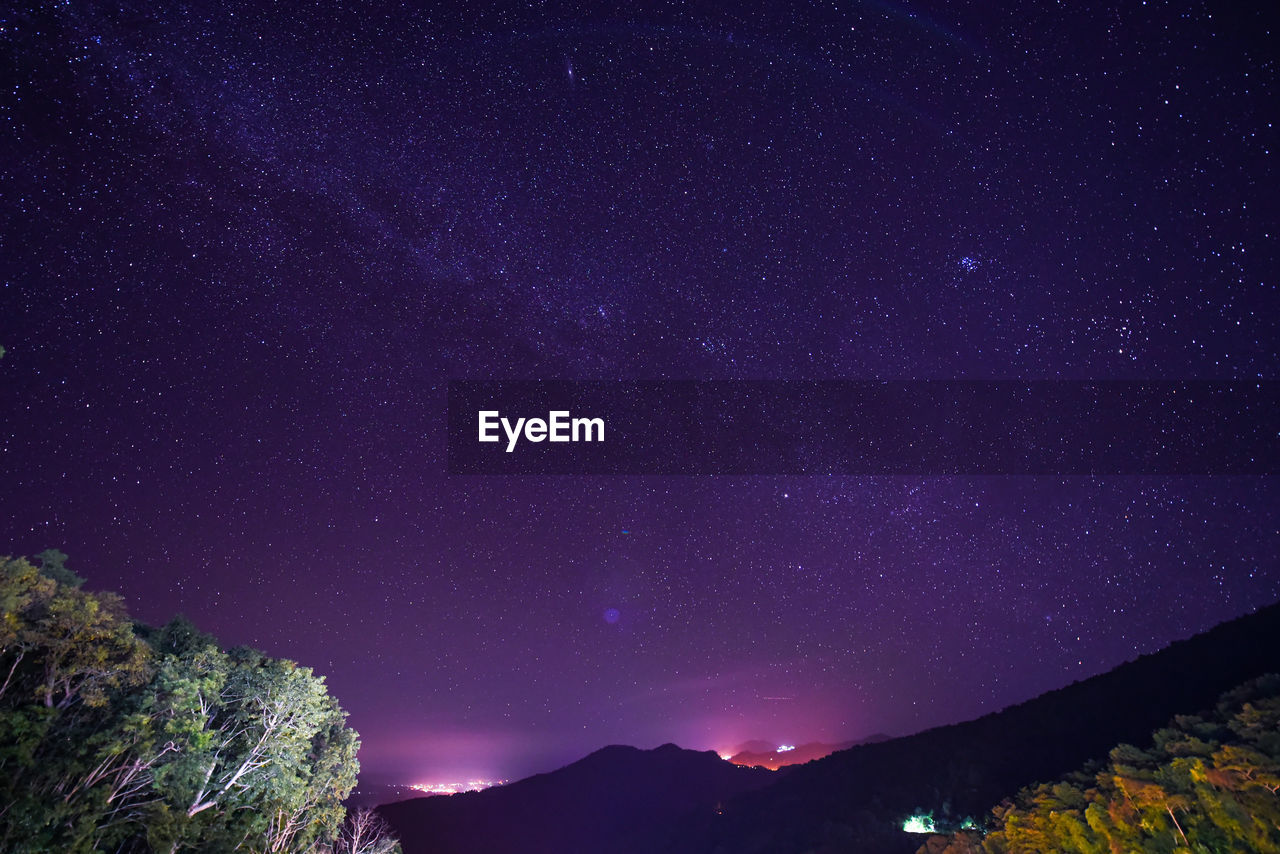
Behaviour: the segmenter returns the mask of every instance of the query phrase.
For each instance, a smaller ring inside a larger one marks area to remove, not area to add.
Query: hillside
[[[1058,780],[1040,783],[993,807],[991,816],[980,827],[929,837],[918,854],[1040,854],[1044,852],[1250,852],[1280,854],[1280,800],[1276,795],[1280,777],[1280,675],[1270,675],[1248,682],[1224,695],[1211,713],[1177,716],[1171,726],[1155,731],[1144,745],[1117,745],[1104,763],[1096,763]]]
[[[1062,776],[1092,759],[1102,759],[1117,742],[1144,743],[1176,715],[1211,709],[1220,694],[1262,674],[1280,671],[1280,605],[1273,605],[1096,676],[975,720],[877,744],[859,746],[794,769],[776,784],[733,800],[718,815],[707,811],[683,828],[670,852],[732,852],[738,854],[803,852],[911,852],[922,838],[901,831],[901,822],[916,810],[978,817],[1025,785]]]
[[[1222,693],[1266,673],[1280,673],[1280,605],[1274,605],[1096,676],[978,719],[892,740],[861,744],[814,761],[777,771],[735,766],[710,753],[686,751],[669,744],[651,751],[611,746],[557,771],[484,792],[413,800],[379,807],[403,842],[406,854],[597,854],[782,854],[854,852],[893,854],[914,852],[924,838],[902,831],[902,821],[916,812],[931,812],[940,818],[984,817],[993,806],[1025,786],[1069,773],[1091,760],[1103,759],[1117,743],[1144,744],[1176,715],[1211,709]]]
[[[778,772],[735,766],[711,752],[688,751],[669,744],[649,751],[625,746],[608,746],[562,769],[484,791],[415,799],[378,807],[404,845],[404,854],[597,854],[601,851],[649,853],[669,844],[662,834],[679,818],[693,810],[713,811],[722,801],[777,780]]]

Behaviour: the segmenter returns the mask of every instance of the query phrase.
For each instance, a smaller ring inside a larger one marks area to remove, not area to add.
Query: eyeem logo
[[[510,419],[501,417],[499,410],[479,410],[478,415],[478,441],[482,443],[500,442],[499,427],[505,433],[507,440],[506,452],[511,454],[522,435],[526,441],[537,443],[542,441],[559,442],[604,442],[604,420],[600,418],[571,418],[569,410],[553,410],[548,413],[548,418],[517,418],[513,424]]]

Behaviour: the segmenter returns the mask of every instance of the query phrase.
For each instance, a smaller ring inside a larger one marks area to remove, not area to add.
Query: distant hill
[[[779,750],[766,742],[749,742],[727,760],[734,764],[751,767],[764,767],[773,770],[792,765],[803,764],[860,744],[875,743],[890,740],[890,735],[877,734],[864,739],[831,744],[815,742],[798,745],[784,751]]]
[[[608,747],[558,771],[482,792],[407,801],[378,808],[404,842],[405,854],[802,854],[911,854],[926,840],[902,830],[902,821],[915,812],[931,812],[940,817],[984,817],[990,808],[1026,785],[1060,777],[1095,759],[1104,759],[1116,743],[1144,744],[1176,715],[1211,709],[1222,693],[1266,673],[1280,673],[1280,605],[1274,605],[1097,676],[975,720],[896,739],[856,746],[808,763],[775,771],[731,765],[714,754],[685,751],[670,744],[649,752],[626,747]]]
[[[695,809],[712,812],[727,799],[773,782],[782,773],[737,766],[720,759],[714,752],[688,751],[669,744],[649,751],[623,746],[606,747],[562,769],[484,791],[415,799],[378,807],[402,843],[405,854],[647,854],[673,844],[663,835],[675,826],[676,820]]]
[[[424,793],[407,785],[397,784],[388,784],[366,783],[361,781],[344,802],[347,807],[351,809],[371,808],[380,805],[412,798],[424,797]]]
[[[981,818],[994,805],[1029,784],[1058,777],[1093,759],[1104,759],[1112,745],[1123,742],[1141,745],[1177,714],[1193,714],[1212,707],[1220,694],[1265,673],[1280,673],[1280,605],[1273,605],[1100,675],[975,720],[880,743],[855,747],[792,769],[774,785],[735,798],[718,813],[706,810],[670,836],[678,841],[663,854],[787,854],[803,852],[864,852],[870,854],[914,851],[923,838],[900,831],[903,819],[917,810]]]

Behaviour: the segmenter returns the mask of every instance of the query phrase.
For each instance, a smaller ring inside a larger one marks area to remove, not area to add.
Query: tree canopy
[[[366,813],[347,816],[342,803],[356,784],[358,735],[346,725],[346,715],[312,669],[247,648],[225,649],[182,617],[158,629],[132,622],[119,595],[82,590],[83,580],[66,568],[66,554],[50,550],[33,559],[0,558],[0,848],[13,852],[219,852],[240,851],[276,854],[388,854],[399,849]]]
[[[1108,761],[1058,781],[1027,788],[995,809],[990,832],[962,831],[951,836],[931,839],[921,850],[930,854],[1038,854],[1044,852],[1187,854],[1247,851],[1269,854],[1280,853],[1280,677],[1269,676],[1250,682],[1224,696],[1211,714],[1177,717],[1169,727],[1156,731],[1148,748],[1122,744],[1111,750]]]

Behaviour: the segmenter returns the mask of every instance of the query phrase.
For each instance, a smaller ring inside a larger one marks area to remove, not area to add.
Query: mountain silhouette
[[[914,813],[931,812],[940,817],[983,819],[995,805],[1025,785],[1057,778],[1094,759],[1103,759],[1117,743],[1150,744],[1152,731],[1168,724],[1176,714],[1194,714],[1212,708],[1221,694],[1264,673],[1280,673],[1280,607],[1277,603],[1095,676],[977,719],[879,743],[858,746],[788,770],[787,775],[765,789],[735,798],[717,812],[704,811],[669,835],[675,841],[666,854],[798,854],[802,852],[914,852],[924,839],[902,831],[902,821]]]
[[[907,816],[925,811],[957,824],[963,817],[983,818],[991,808],[1026,785],[1059,777],[1103,757],[1118,743],[1148,744],[1151,733],[1179,715],[1210,709],[1222,693],[1266,673],[1280,673],[1280,605],[1273,605],[1095,676],[977,719],[894,739],[861,744],[806,763],[774,771],[730,764],[711,752],[695,752],[668,745],[650,751],[610,746],[562,769],[483,792],[411,800],[378,807],[403,842],[405,854],[853,854],[910,854],[925,840],[901,829]]]
[[[608,746],[564,768],[484,791],[420,798],[378,807],[402,843],[405,854],[600,854],[604,852],[651,852],[672,843],[663,835],[676,826],[676,820],[695,810],[713,811],[728,798],[775,781],[779,772],[736,766],[721,759],[713,752],[690,751],[668,744],[648,751],[626,746]]]

